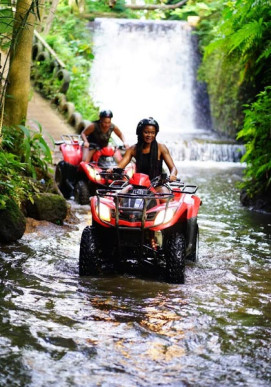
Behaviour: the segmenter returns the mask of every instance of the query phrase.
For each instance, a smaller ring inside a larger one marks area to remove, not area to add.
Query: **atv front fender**
[[[188,257],[195,253],[196,247],[198,230],[197,217],[194,217],[187,220],[186,233],[186,256]]]

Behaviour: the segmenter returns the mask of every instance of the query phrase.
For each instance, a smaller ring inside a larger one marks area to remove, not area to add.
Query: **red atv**
[[[194,194],[198,187],[194,185],[185,185],[181,181],[170,182],[165,173],[151,182],[146,174],[136,173],[131,178],[127,177],[127,181],[115,180],[107,189],[98,189],[96,195],[91,200],[92,226],[87,226],[83,231],[81,239],[79,261],[79,272],[80,276],[101,274],[110,267],[114,269],[119,269],[128,261],[135,261],[139,264],[159,265],[168,281],[174,283],[184,283],[185,259],[196,261],[198,255],[199,233],[197,221],[197,215],[201,201],[199,197]],[[167,187],[168,193],[157,193],[155,187],[162,186]]]
[[[68,199],[72,197],[80,204],[89,204],[89,197],[95,194],[97,188],[105,187],[112,183],[115,176],[106,172],[107,169],[111,169],[117,166],[117,163],[121,160],[122,156],[121,151],[125,148],[122,146],[118,146],[108,145],[107,147],[101,148],[94,144],[90,144],[91,149],[96,149],[91,162],[89,163],[82,161],[82,155],[83,151],[82,142],[80,135],[63,135],[61,141],[54,143],[60,146],[60,150],[64,158],[57,164],[55,174],[55,180],[60,190],[65,198]],[[133,175],[134,169],[133,163],[127,166],[126,173],[131,176]]]

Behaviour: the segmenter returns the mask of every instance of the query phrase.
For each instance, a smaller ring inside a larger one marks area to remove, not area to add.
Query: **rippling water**
[[[153,277],[140,277],[130,274],[99,278],[79,278],[78,273],[78,258],[81,233],[89,218],[88,206],[73,206],[82,223],[73,228],[42,224],[32,234],[25,234],[23,238],[12,246],[2,246],[0,255],[1,291],[0,386],[196,386],[271,386],[270,347],[270,323],[271,319],[270,296],[270,239],[271,221],[269,215],[252,212],[240,206],[236,182],[240,181],[241,167],[214,168],[206,163],[179,165],[181,174],[186,182],[196,182],[199,186],[198,194],[203,202],[199,215],[200,235],[200,258],[197,264],[189,264],[186,269],[186,285],[167,284]]]

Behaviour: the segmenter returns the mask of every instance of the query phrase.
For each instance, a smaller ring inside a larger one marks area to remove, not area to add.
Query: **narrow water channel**
[[[88,222],[89,206],[77,206],[71,202],[81,222],[76,226],[40,225],[34,233],[26,234],[19,242],[7,247],[1,246],[0,261],[1,290],[0,321],[0,386],[7,386],[218,386],[269,386],[271,381],[270,354],[270,278],[271,274],[270,247],[271,224],[268,215],[254,213],[240,206],[238,194],[235,184],[240,178],[241,168],[232,164],[225,167],[202,167],[189,163],[182,168],[185,181],[197,182],[199,188],[198,193],[203,202],[199,215],[200,235],[200,255],[198,263],[186,266],[186,285],[173,285],[157,280],[154,276],[118,275],[101,278],[79,278],[78,273],[78,256],[81,231]]]
[[[80,222],[76,225],[59,226],[43,223],[12,246],[0,246],[0,276],[1,280],[0,321],[0,386],[62,387],[101,386],[215,386],[271,386],[270,346],[271,328],[270,286],[271,271],[270,248],[271,224],[270,215],[254,212],[240,206],[238,185],[244,166],[232,159],[225,162],[223,150],[221,159],[211,155],[221,151],[221,147],[206,146],[207,151],[201,151],[202,142],[215,145],[218,141],[214,134],[203,132],[193,124],[193,117],[187,117],[187,127],[180,125],[181,113],[166,134],[158,133],[174,154],[180,177],[186,182],[198,184],[198,194],[202,200],[199,216],[200,237],[199,262],[186,266],[186,281],[184,285],[168,284],[151,273],[131,273],[102,277],[78,277],[78,260],[81,232],[90,221],[89,207],[70,203]],[[127,115],[132,138],[136,122],[148,113],[135,106],[132,114]],[[192,141],[200,157],[181,157],[180,144],[186,136],[182,146]],[[116,97],[112,110],[119,117],[132,111],[123,108]],[[171,118],[162,114],[165,110],[159,109],[154,115],[165,129]]]

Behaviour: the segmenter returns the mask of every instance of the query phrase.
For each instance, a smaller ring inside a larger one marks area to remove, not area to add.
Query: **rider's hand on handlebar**
[[[105,171],[108,173],[113,173],[113,169],[111,168],[109,168]]]
[[[170,174],[169,178],[169,182],[170,180],[172,182],[177,180],[177,176],[173,174]]]

